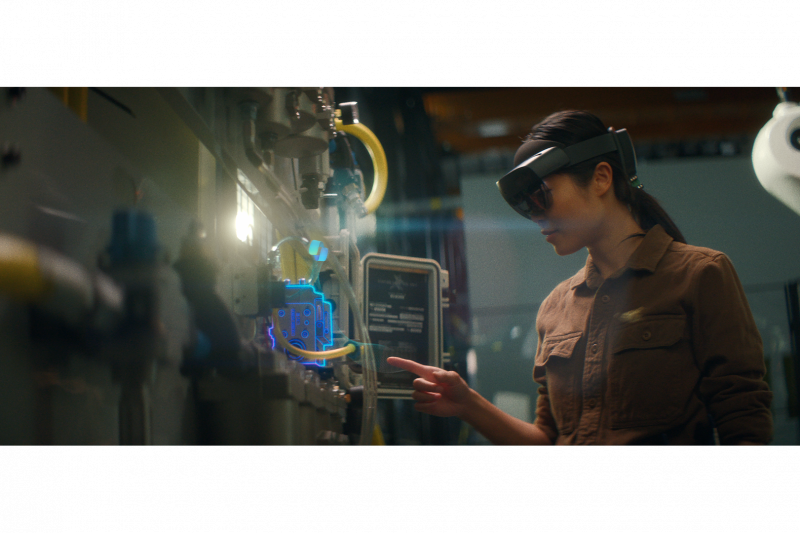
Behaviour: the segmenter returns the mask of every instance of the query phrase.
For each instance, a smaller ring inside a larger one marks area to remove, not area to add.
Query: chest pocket
[[[550,403],[550,410],[561,434],[571,433],[575,428],[579,414],[580,383],[582,372],[582,363],[583,357],[578,356],[582,332],[576,332],[552,337],[546,337],[537,356],[534,368],[534,378],[537,382],[546,384]]]
[[[686,319],[682,316],[668,316],[664,317],[650,317],[622,327],[617,338],[614,349],[614,353],[620,353],[630,350],[644,350],[670,347],[680,341],[685,329]]]
[[[685,316],[677,315],[649,316],[634,323],[624,325],[620,328],[612,345],[612,353],[609,361],[608,380],[612,427],[620,428],[663,424],[672,421],[682,414],[688,404],[699,376],[688,340]]]

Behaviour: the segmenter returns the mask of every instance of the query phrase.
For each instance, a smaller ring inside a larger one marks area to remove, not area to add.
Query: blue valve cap
[[[111,242],[108,249],[112,265],[117,265],[123,263],[151,263],[155,262],[159,249],[155,220],[149,213],[136,210],[120,210],[113,213]]]

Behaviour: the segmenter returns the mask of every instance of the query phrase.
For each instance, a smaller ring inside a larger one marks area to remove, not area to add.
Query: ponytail
[[[605,161],[611,166],[613,174],[613,185],[616,198],[629,207],[634,218],[643,230],[647,231],[656,225],[660,225],[665,231],[670,236],[677,242],[686,243],[685,237],[671,218],[655,198],[640,188],[631,185],[629,178],[623,169],[618,157],[614,154],[607,154],[571,168],[566,171],[575,177],[579,183],[588,184],[594,174],[594,169],[599,162]]]
[[[647,231],[656,225],[660,225],[665,231],[669,235],[676,241],[685,244],[686,241],[682,233],[670,217],[654,197],[641,189],[624,184],[631,192],[631,198],[628,204],[635,218],[643,230]]]

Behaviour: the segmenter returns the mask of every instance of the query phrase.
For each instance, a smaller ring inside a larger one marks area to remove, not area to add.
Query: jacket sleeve
[[[695,305],[693,321],[693,335],[694,351],[701,373],[699,392],[706,403],[715,423],[722,444],[735,444],[745,441],[767,444],[773,437],[773,423],[770,409],[772,394],[763,378],[766,372],[762,342],[739,279],[728,257],[720,253],[699,265],[695,278]]]

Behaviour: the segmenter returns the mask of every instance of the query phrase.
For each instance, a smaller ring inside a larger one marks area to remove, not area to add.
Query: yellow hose
[[[335,125],[336,129],[352,135],[360,140],[366,147],[372,160],[374,169],[374,179],[372,189],[364,204],[368,215],[373,213],[381,203],[386,191],[388,179],[388,166],[385,153],[379,141],[372,131],[364,125],[360,123],[346,125],[339,119],[335,119]]]
[[[32,302],[38,300],[52,288],[52,283],[44,278],[40,269],[37,247],[27,241],[7,235],[0,235],[0,294],[4,294],[16,300]]]
[[[291,345],[279,329],[275,326],[274,333],[274,337],[280,345],[291,353],[305,358],[311,360],[318,359],[320,360],[333,359],[344,356],[355,351],[357,346],[351,344],[337,349],[320,352],[303,350]],[[279,324],[278,310],[273,308],[272,316],[273,324],[276,326]]]
[[[279,246],[281,271],[284,279],[290,279],[296,284],[301,278],[310,279],[311,267],[309,264],[307,251],[302,255],[297,252],[292,242],[288,240]],[[276,230],[276,235],[279,240],[282,240],[282,235]]]

